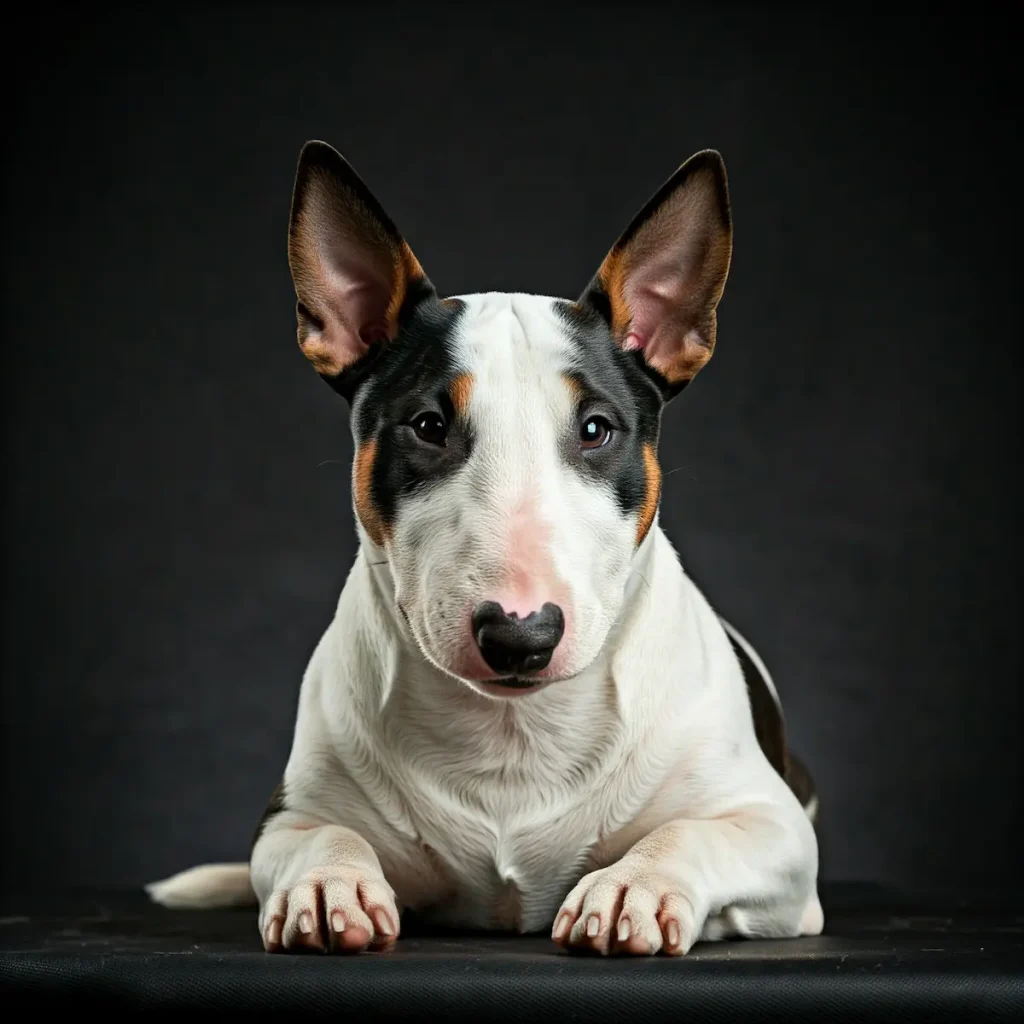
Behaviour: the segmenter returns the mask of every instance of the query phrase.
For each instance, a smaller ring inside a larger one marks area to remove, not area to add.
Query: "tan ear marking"
[[[387,311],[387,324],[388,338],[393,339],[397,332],[398,319],[408,293],[410,285],[423,279],[424,271],[407,243],[402,239],[397,254],[394,271],[391,303]]]
[[[626,301],[624,285],[624,260],[621,246],[617,245],[607,254],[599,269],[598,277],[609,301],[612,320],[611,327],[613,336],[621,343],[625,340],[625,336],[631,320],[631,314]]]
[[[312,365],[318,374],[326,376],[337,376],[345,369],[345,365],[337,357],[333,348],[316,335],[308,335],[304,337],[301,326],[298,332],[300,349]]]

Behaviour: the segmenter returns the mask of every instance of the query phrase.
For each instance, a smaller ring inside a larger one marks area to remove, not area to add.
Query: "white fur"
[[[522,295],[462,296],[467,308],[455,346],[455,361],[473,380],[468,411],[475,433],[474,455],[452,481],[403,502],[388,553],[395,600],[404,608],[421,651],[433,664],[476,685],[493,676],[478,656],[469,623],[471,609],[487,600],[521,604],[526,615],[550,600],[564,609],[566,634],[543,678],[550,680],[574,677],[596,658],[617,612],[634,553],[636,525],[621,515],[611,491],[594,486],[562,464],[558,440],[576,435],[574,402],[561,373],[572,368],[574,353],[550,301]]]
[[[174,909],[200,909],[212,906],[226,907],[235,906],[251,906],[255,901],[255,894],[252,887],[248,865],[235,863],[201,865],[180,873],[166,880],[150,883],[145,886],[146,891],[155,902]]]
[[[555,442],[571,411],[560,373],[569,352],[548,299],[523,296],[473,296],[458,356],[474,380],[470,409],[478,439],[473,457],[441,491],[403,504],[387,551],[375,547],[360,527],[361,546],[331,622],[310,660],[302,685],[292,750],[284,774],[287,809],[271,819],[254,849],[251,870],[265,945],[273,950],[319,941],[359,949],[371,935],[386,943],[398,932],[398,907],[417,908],[441,924],[532,931],[552,928],[560,941],[606,949],[614,934],[632,952],[684,952],[697,938],[815,934],[823,926],[816,891],[818,850],[810,819],[756,743],[746,687],[726,630],[762,665],[748,643],[720,620],[686,573],[657,522],[635,549],[636,524],[619,513],[611,496],[562,467]],[[527,559],[541,600],[552,586],[570,603],[566,659],[544,688],[504,699],[459,670],[468,635],[460,611],[508,584],[518,569],[505,541],[521,508],[546,539]],[[149,891],[159,903],[216,903],[205,875],[193,873],[163,881]],[[318,909],[333,934],[319,936]]]

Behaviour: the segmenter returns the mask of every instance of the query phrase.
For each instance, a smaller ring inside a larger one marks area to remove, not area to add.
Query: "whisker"
[[[317,464],[316,468],[320,468],[326,465],[331,464],[346,464],[346,460],[327,459]]]

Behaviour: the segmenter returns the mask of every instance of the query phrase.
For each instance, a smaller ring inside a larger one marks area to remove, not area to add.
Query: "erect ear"
[[[289,229],[289,262],[297,299],[298,339],[300,347],[319,374],[343,392],[345,379],[372,349],[395,338],[404,308],[433,289],[414,255],[386,213],[349,164],[335,149],[320,141],[310,141],[301,150],[295,181]]]
[[[608,320],[615,340],[625,350],[640,350],[647,365],[657,372],[673,394],[687,384],[712,356],[716,337],[716,309],[726,283],[732,253],[732,230],[726,172],[720,153],[706,149],[687,160],[641,209],[613,247],[579,301],[596,309]]]

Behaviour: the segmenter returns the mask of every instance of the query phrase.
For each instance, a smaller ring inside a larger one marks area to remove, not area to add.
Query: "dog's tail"
[[[255,906],[258,902],[251,883],[249,868],[247,863],[218,863],[197,866],[164,879],[147,884],[145,890],[154,902],[173,909],[212,909]]]

